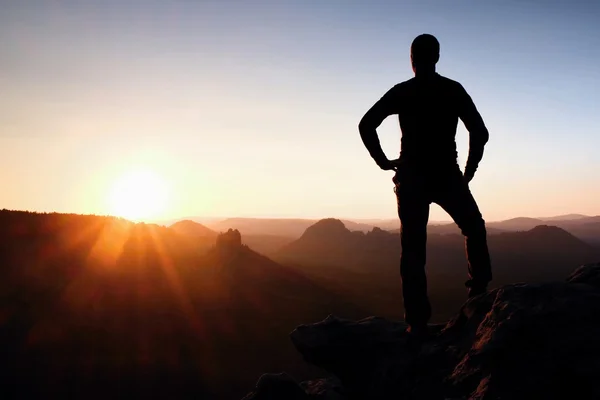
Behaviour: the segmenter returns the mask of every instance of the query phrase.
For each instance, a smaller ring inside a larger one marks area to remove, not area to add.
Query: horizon
[[[201,215],[177,217],[164,219],[131,219],[117,215],[107,214],[81,213],[50,211],[44,211],[13,209],[4,208],[0,210],[15,212],[42,213],[73,214],[78,215],[117,218],[121,218],[133,223],[138,223],[153,224],[167,226],[180,221],[190,220],[197,223],[202,224],[213,222],[221,222],[238,219],[247,220],[289,220],[318,221],[326,219],[333,219],[358,223],[363,223],[366,225],[371,225],[377,221],[388,222],[396,221],[400,223],[399,218],[358,218],[334,216],[294,217],[295,216],[283,217],[257,216],[201,216]],[[598,217],[600,214],[596,215],[591,215],[573,212],[565,214],[546,216],[534,216],[518,215],[504,219],[494,220],[485,220],[489,223],[494,223],[507,221],[522,218],[534,219],[546,222],[559,221],[564,221]],[[429,219],[428,224],[450,224],[455,222],[450,219],[444,220],[433,220]],[[203,220],[199,223],[197,220]]]
[[[360,141],[357,125],[363,113],[394,84],[412,78],[408,51],[413,38],[424,32],[433,33],[442,44],[438,73],[461,82],[473,98],[489,130],[490,139],[471,188],[486,221],[500,221],[527,215],[564,215],[576,210],[587,216],[600,215],[600,161],[596,153],[600,145],[598,105],[600,80],[599,4],[549,2],[542,7],[533,3],[455,4],[440,1],[392,3],[382,0],[359,4],[288,1],[249,5],[243,1],[207,1],[199,2],[143,3],[133,1],[92,3],[31,1],[6,4],[0,17],[0,81],[5,89],[0,104],[0,179],[4,182],[0,207],[45,212],[115,215],[132,220],[175,220],[181,215],[322,219],[321,215],[353,220],[398,218],[390,173],[379,170]],[[397,121],[389,117],[377,131],[388,158],[397,157],[401,137]],[[456,137],[461,169],[466,161],[469,136],[460,122]],[[452,222],[439,207],[433,204],[430,220]]]
[[[334,218],[333,219],[356,221],[374,221],[379,220],[384,221],[395,220],[399,218],[392,218],[394,217],[386,218],[356,218],[340,216],[325,216],[303,217],[293,217],[295,216],[283,217],[257,216],[216,216],[218,217],[197,215],[195,216],[190,216],[171,218],[173,220],[183,220],[195,218],[202,219],[220,221],[218,220],[235,219],[245,219],[286,220],[317,220]],[[521,215],[510,217],[506,219],[490,221],[492,222],[509,220],[510,219],[523,218],[540,219],[540,220],[564,217],[568,219],[574,215],[576,220],[580,217],[594,217],[599,215],[589,215],[578,213],[570,213],[566,214],[546,216],[529,216]],[[447,221],[441,220],[431,220],[428,222],[454,222],[449,219]]]
[[[234,216],[226,217],[222,216],[216,217],[192,216],[181,217],[163,220],[133,221],[131,222],[144,222],[167,226],[180,221],[190,220],[203,225],[207,224],[239,219],[242,220],[291,220],[320,221],[326,219],[336,219],[343,222],[348,221],[356,223],[363,223],[366,225],[374,225],[377,221],[386,222],[400,222],[398,218],[357,218],[333,216],[311,217],[286,217]],[[592,218],[600,215],[589,215],[578,213],[563,214],[548,216],[530,216],[520,215],[498,220],[486,220],[487,223],[495,223],[508,221],[522,218],[526,218],[538,220],[549,223],[556,221],[561,221],[576,220],[580,218]],[[455,223],[451,219],[443,220],[444,219],[436,220],[428,220],[428,225],[449,224]],[[201,220],[201,222],[195,221],[196,220]]]

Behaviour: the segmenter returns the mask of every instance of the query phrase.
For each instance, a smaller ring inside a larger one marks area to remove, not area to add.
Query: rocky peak
[[[386,238],[390,237],[391,233],[378,227],[374,227],[371,231],[366,234],[371,238]]]
[[[455,317],[446,324],[430,326],[431,336],[419,347],[407,341],[404,323],[373,317],[358,321],[344,320],[331,316],[321,322],[300,326],[291,333],[292,342],[306,361],[322,368],[334,376],[298,384],[288,375],[269,375],[246,399],[386,399],[430,399],[434,400],[465,399],[479,400],[498,399],[600,399],[600,318],[600,264],[579,267],[566,281],[543,284],[514,284],[495,289],[466,302]]]
[[[240,232],[236,229],[229,229],[227,232],[221,233],[217,236],[216,242],[216,246],[219,251],[226,251],[237,250],[242,248],[242,240]]]
[[[308,228],[303,236],[311,236],[315,237],[324,236],[331,236],[342,235],[346,234],[350,232],[341,220],[330,218],[326,219],[322,219]]]

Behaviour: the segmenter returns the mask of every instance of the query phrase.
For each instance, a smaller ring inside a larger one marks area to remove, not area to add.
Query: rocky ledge
[[[306,361],[331,373],[329,377],[298,383],[286,374],[265,374],[259,379],[256,389],[246,396],[245,400],[374,399],[467,399],[478,400],[501,399],[600,399],[600,264],[581,266],[564,282],[545,284],[516,284],[504,286],[472,299],[463,305],[458,314],[446,324],[431,326],[432,335],[421,347],[407,344],[404,323],[373,317],[358,321],[344,320],[331,316],[321,322],[300,326],[291,333],[291,339]]]

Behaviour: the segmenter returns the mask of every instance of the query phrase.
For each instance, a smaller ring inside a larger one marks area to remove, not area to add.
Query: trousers
[[[457,164],[457,166],[433,172],[426,172],[405,168],[399,169],[393,179],[395,185],[398,213],[401,224],[401,241],[402,251],[400,265],[405,316],[405,321],[410,325],[425,325],[431,317],[431,307],[427,293],[427,282],[425,269],[426,259],[427,227],[431,203],[436,203],[450,215],[465,237],[465,243],[469,278],[466,283],[466,287],[486,287],[492,278],[491,263],[487,243],[487,234],[484,221],[477,204]]]

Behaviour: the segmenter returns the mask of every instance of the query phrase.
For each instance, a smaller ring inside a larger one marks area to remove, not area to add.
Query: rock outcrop
[[[207,257],[211,258],[210,264],[214,266],[218,266],[221,272],[228,271],[232,273],[243,263],[239,260],[243,255],[247,247],[243,245],[241,235],[238,230],[230,229],[227,232],[221,233],[217,236],[214,248],[208,252]]]
[[[331,316],[321,322],[300,326],[291,333],[292,341],[305,360],[328,371],[332,376],[299,384],[287,375],[267,375],[262,377],[256,389],[245,399],[332,399],[467,399],[478,400],[503,399],[600,399],[600,264],[581,266],[565,281],[545,284],[516,284],[504,286],[467,301],[456,316],[446,324],[431,326],[431,337],[418,347],[408,343],[404,323],[373,317],[358,321],[344,320]]]
[[[240,232],[237,230],[229,229],[227,232],[221,233],[217,236],[216,241],[216,247],[221,251],[225,251],[236,250],[242,247],[242,240]]]

